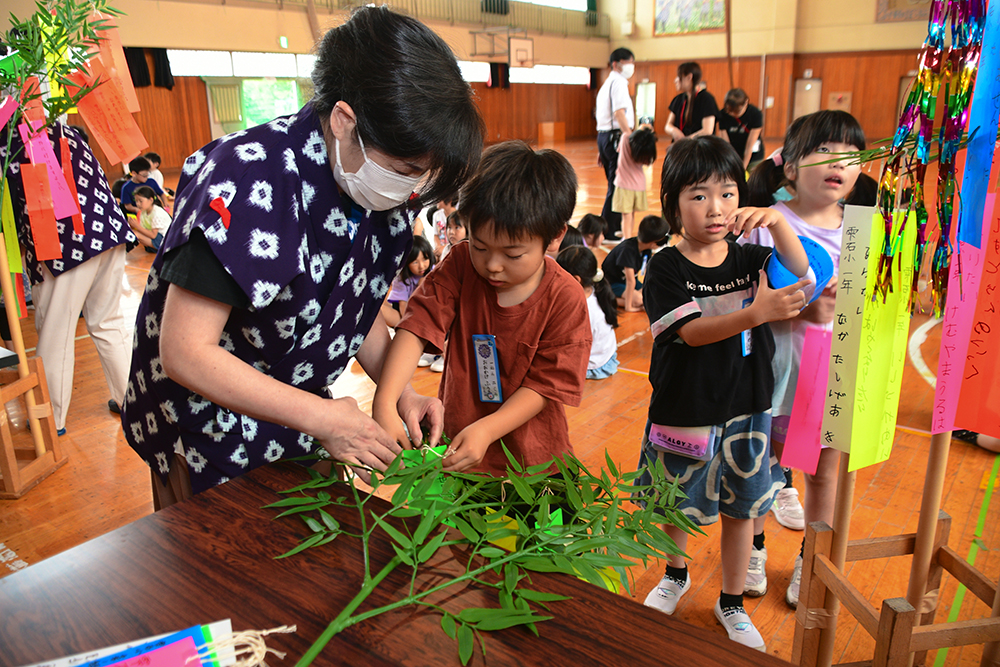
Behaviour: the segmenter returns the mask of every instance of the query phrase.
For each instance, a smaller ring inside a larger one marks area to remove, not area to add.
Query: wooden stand
[[[19,448],[15,446],[5,410],[0,405],[0,432],[2,439],[0,454],[0,499],[17,499],[66,462],[66,457],[60,453],[57,435],[41,358],[27,358],[17,315],[16,293],[13,287],[2,235],[0,233],[0,281],[13,344],[18,358],[16,378],[3,378],[0,382],[0,401],[4,404],[20,396],[24,397],[32,443],[31,448]]]
[[[873,661],[853,664],[880,667],[907,667],[911,664],[923,664],[928,650],[974,644],[985,644],[981,667],[996,665],[1000,635],[1000,594],[997,586],[947,546],[951,519],[939,509],[951,438],[945,433],[933,435],[919,523],[917,533],[846,542],[854,488],[854,473],[847,473],[848,455],[842,455],[835,520],[836,531],[820,521],[807,526],[792,662],[803,666],[831,666],[837,613],[841,604],[877,642]],[[845,562],[901,556],[914,555],[907,598],[894,598],[883,601],[880,612],[854,587],[843,573]],[[976,596],[993,607],[990,618],[933,625],[941,579],[945,570]]]

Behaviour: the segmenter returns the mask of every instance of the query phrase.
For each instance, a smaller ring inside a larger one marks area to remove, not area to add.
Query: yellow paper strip
[[[22,274],[23,270],[19,243],[17,237],[15,224],[8,181],[4,190],[2,204],[0,204],[0,220],[2,220],[2,227],[10,273]]]
[[[863,315],[861,343],[859,353],[849,469],[853,471],[888,459],[893,443],[909,329],[909,302],[917,224],[914,212],[906,222],[901,246],[897,248],[893,261],[892,290],[884,303],[879,299],[866,302]],[[869,252],[866,288],[866,295],[873,294],[880,252]],[[884,223],[880,213],[872,216],[873,235],[876,239],[884,229]],[[892,237],[896,238],[904,220],[904,212],[897,212],[894,218]]]

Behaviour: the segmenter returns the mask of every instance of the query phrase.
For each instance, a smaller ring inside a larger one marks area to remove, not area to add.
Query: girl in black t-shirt
[[[669,106],[669,113],[665,130],[675,141],[688,137],[707,135],[713,135],[718,109],[715,98],[705,89],[699,87],[702,75],[700,66],[695,62],[684,62],[678,68],[675,85],[680,94],[673,99]]]
[[[805,276],[809,265],[804,249],[784,217],[774,209],[738,208],[745,189],[745,172],[738,154],[721,137],[705,136],[678,142],[668,150],[662,170],[661,199],[663,215],[681,241],[653,256],[647,268],[643,299],[654,339],[649,376],[653,390],[640,461],[639,486],[652,483],[648,468],[664,466],[669,479],[679,480],[683,497],[676,506],[696,525],[708,525],[722,518],[722,591],[713,611],[733,641],[764,651],[764,642],[743,607],[744,584],[753,542],[753,519],[768,512],[776,490],[784,485],[784,474],[769,448],[773,340],[767,323],[796,316],[805,304],[804,279],[782,289],[771,289],[762,274],[771,250],[757,245],[738,245],[726,237],[765,227],[771,232],[781,264],[798,276]],[[664,577],[645,599],[645,604],[671,614],[692,583],[683,555],[669,559]],[[682,553],[687,551],[688,532],[667,523],[663,527]]]
[[[755,165],[764,159],[764,149],[760,137],[763,125],[763,113],[749,102],[749,97],[742,88],[734,88],[727,93],[722,111],[717,115],[717,135],[728,141],[742,158],[745,170],[749,168],[751,164]]]

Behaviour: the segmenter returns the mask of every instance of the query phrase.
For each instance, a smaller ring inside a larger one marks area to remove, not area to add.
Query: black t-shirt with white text
[[[653,390],[649,411],[650,421],[661,425],[686,427],[716,425],[740,415],[761,412],[770,408],[774,382],[771,365],[775,342],[767,324],[717,342],[701,346],[689,346],[677,335],[680,329],[695,318],[717,316],[737,311],[752,302],[761,270],[772,249],[751,244],[741,245],[728,241],[728,256],[719,266],[708,268],[695,265],[674,247],[665,248],[651,259],[647,268],[643,296],[654,339],[649,377]],[[750,346],[748,355],[742,352],[747,341]]]

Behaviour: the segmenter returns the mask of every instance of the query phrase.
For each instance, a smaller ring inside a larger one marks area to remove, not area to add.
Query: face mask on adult
[[[334,178],[355,203],[368,210],[383,211],[393,208],[407,201],[423,175],[407,176],[389,170],[374,162],[367,156],[362,139],[358,134],[358,141],[365,161],[356,173],[346,172],[342,166],[339,139],[335,139],[336,163],[334,167]]]
[[[626,63],[621,65],[621,73],[626,79],[630,79],[634,73],[635,67],[634,63]]]

